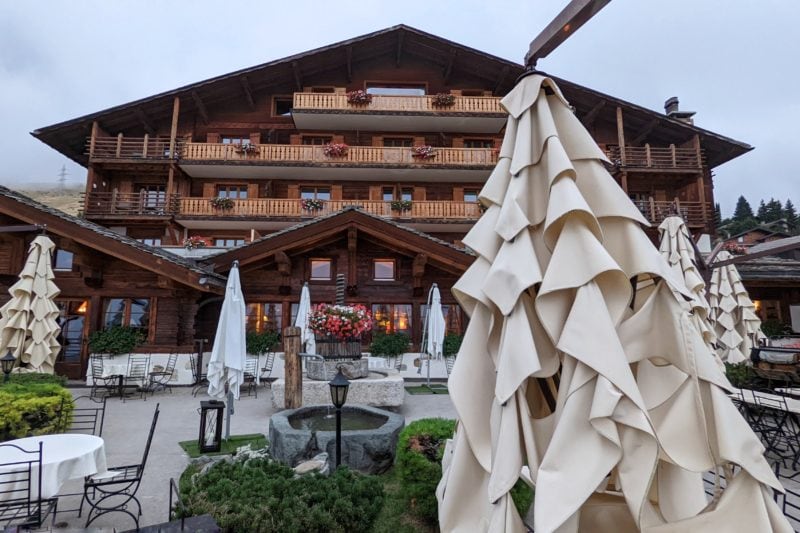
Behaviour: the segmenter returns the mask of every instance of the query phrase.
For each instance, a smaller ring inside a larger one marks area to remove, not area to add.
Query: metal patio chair
[[[258,359],[257,357],[247,357],[243,377],[243,384],[247,386],[248,395],[249,397],[251,391],[255,391],[255,397],[257,400],[258,389],[257,385]]]
[[[781,460],[789,460],[796,466],[800,449],[798,438],[800,432],[796,421],[789,410],[785,397],[776,395],[769,391],[754,390],[753,395],[756,406],[752,424],[753,429],[761,438],[766,448],[766,454]]]
[[[107,392],[112,392],[118,388],[119,380],[118,376],[113,376],[103,377],[103,360],[101,356],[95,355],[90,357],[90,374],[92,381],[90,396],[96,396],[99,390],[103,390]]]
[[[259,380],[269,380],[270,377],[273,370],[275,358],[276,358],[276,352],[272,351],[268,351],[265,355],[265,359],[264,366],[260,370]]]
[[[93,435],[100,437],[102,434],[107,397],[97,398],[90,395],[83,395],[72,400],[72,406],[71,421],[64,433],[73,433]]]
[[[41,499],[42,471],[42,444],[41,440],[35,450],[27,450],[21,447],[10,443],[0,444],[0,448],[7,448],[20,457],[15,461],[0,464],[0,526],[5,531],[18,531],[23,529],[36,528],[40,527],[48,515],[52,514],[52,523],[54,524],[58,502],[57,498]]]
[[[140,393],[140,397],[146,401],[149,381],[149,377],[150,355],[138,355],[136,356],[129,356],[127,372],[125,378],[125,388],[133,386],[135,390]],[[126,395],[123,395],[123,401],[125,401]]]
[[[128,515],[135,521],[137,531],[139,527],[139,518],[142,514],[141,504],[136,496],[143,477],[160,411],[157,403],[153,416],[142,459],[139,464],[109,467],[107,472],[85,478],[84,491],[79,510],[78,517],[82,514],[84,502],[88,504],[90,508],[87,515],[86,528],[99,517],[109,513],[120,512]],[[135,504],[136,509],[135,513],[128,507]]]
[[[177,353],[170,353],[166,366],[163,370],[153,371],[149,372],[149,381],[147,387],[148,390],[151,394],[160,389],[172,392],[172,386],[170,382],[174,374],[178,356]]]
[[[190,357],[190,362],[194,385],[193,384],[192,395],[195,398],[197,394],[203,387],[208,385],[207,375],[206,373],[202,373],[200,369],[198,369],[198,358],[194,357]]]

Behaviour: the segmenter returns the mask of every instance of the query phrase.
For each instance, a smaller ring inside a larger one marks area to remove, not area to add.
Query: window
[[[222,136],[221,140],[222,144],[243,145],[250,145],[250,140],[249,136]]]
[[[282,317],[282,303],[278,302],[269,302],[267,303],[254,303],[246,305],[246,330],[258,332],[271,331],[281,332],[283,324]]]
[[[391,96],[422,96],[426,94],[426,87],[423,85],[396,83],[368,83],[366,91],[369,94]]]
[[[385,202],[394,200],[394,188],[392,187],[385,187],[383,188],[382,189],[382,200]]]
[[[478,197],[479,191],[476,189],[465,189],[463,195],[464,197],[463,202],[478,202]]]
[[[245,185],[226,185],[224,186],[217,186],[217,197],[221,198],[240,199],[246,199],[248,194],[248,187]]]
[[[456,305],[449,305],[443,304],[442,309],[445,320],[445,334],[462,334],[464,330],[463,318],[460,306]],[[424,304],[420,306],[421,318],[423,326],[425,325],[428,312],[428,306]]]
[[[323,145],[331,143],[333,137],[327,136],[302,136],[302,145]]]
[[[240,246],[245,243],[245,239],[241,238],[215,238],[213,242],[213,246],[218,247],[229,247]]]
[[[58,361],[75,364],[80,363],[80,359],[84,338],[85,315],[88,308],[88,301],[71,300],[55,302],[59,309],[59,316],[57,320],[60,327],[60,333],[57,339],[61,345],[61,349],[58,355]]]
[[[413,197],[413,188],[400,188],[398,195],[398,190],[394,187],[382,187],[382,200],[386,202],[394,201],[395,200],[412,201]]]
[[[331,189],[327,187],[303,187],[300,191],[300,195],[301,199],[331,200]]]
[[[409,147],[409,148],[413,146],[413,138],[409,137],[383,137],[383,146],[386,147]]]
[[[114,326],[127,326],[139,329],[146,333],[148,332],[150,319],[150,299],[146,298],[109,298],[104,300],[103,305],[103,328],[107,329]]]
[[[273,101],[273,116],[277,117],[280,116],[290,116],[293,106],[293,97],[275,97]]]
[[[161,246],[162,240],[161,238],[157,237],[155,238],[141,238],[135,239],[139,242],[147,245],[156,247]]]
[[[392,259],[375,259],[373,262],[373,276],[374,280],[383,281],[391,281],[395,280],[395,261]]]
[[[411,326],[412,304],[372,304],[372,310],[374,321],[374,331],[387,334],[402,333],[410,335],[411,331]]]
[[[407,188],[402,188],[400,191],[400,199],[404,201],[411,201],[413,197],[413,189]]]
[[[494,143],[493,139],[464,139],[463,144],[464,148],[494,148]]]
[[[311,259],[310,262],[311,280],[330,280],[332,277],[332,263],[331,259]]]
[[[139,188],[143,208],[158,208],[163,207],[166,201],[166,190],[164,185],[141,185]]]
[[[53,269],[57,271],[71,271],[73,267],[74,254],[66,250],[61,249],[57,249],[55,255]]]

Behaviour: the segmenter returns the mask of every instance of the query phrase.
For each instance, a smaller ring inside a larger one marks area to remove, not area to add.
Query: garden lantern
[[[332,402],[336,409],[336,460],[335,465],[338,467],[341,463],[341,410],[345,403],[350,383],[342,373],[341,368],[339,368],[337,374],[329,383]]]
[[[198,445],[200,453],[211,452],[218,452],[221,450],[222,428],[222,420],[225,403],[219,400],[201,401],[200,413],[201,417]]]
[[[11,351],[9,350],[6,355],[0,358],[0,364],[2,364],[2,371],[4,375],[4,382],[8,382],[13,367],[16,360]],[[345,395],[346,397],[346,390]]]

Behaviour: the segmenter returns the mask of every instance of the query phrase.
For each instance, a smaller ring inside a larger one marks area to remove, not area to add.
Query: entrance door
[[[60,300],[56,302],[60,310],[58,322],[61,328],[61,332],[58,339],[62,347],[56,359],[55,372],[60,375],[64,375],[71,379],[79,379],[83,377],[86,366],[86,336],[87,324],[86,317],[88,313],[89,302],[85,300]]]

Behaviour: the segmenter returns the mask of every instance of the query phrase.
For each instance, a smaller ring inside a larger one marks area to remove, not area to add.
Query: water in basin
[[[329,413],[321,412],[315,412],[305,413],[301,416],[293,416],[289,417],[289,423],[292,428],[298,430],[323,431],[335,431],[336,427],[336,417],[335,412],[332,408]],[[387,422],[387,417],[365,412],[343,410],[342,415],[342,430],[364,430],[377,429]]]

